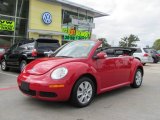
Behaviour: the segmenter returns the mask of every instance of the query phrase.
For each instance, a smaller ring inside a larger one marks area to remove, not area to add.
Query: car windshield
[[[74,58],[84,58],[88,57],[88,55],[91,50],[95,44],[95,42],[93,41],[75,41],[73,42],[72,42],[68,44],[63,47],[62,48],[62,49],[58,51],[58,53],[54,56],[57,57],[67,57],[71,58],[69,57]]]

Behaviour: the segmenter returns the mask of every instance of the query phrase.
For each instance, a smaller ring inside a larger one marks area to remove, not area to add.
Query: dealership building
[[[105,16],[107,16],[107,14],[98,11],[93,9],[70,1],[64,0],[0,0],[0,46],[9,46],[20,40],[27,38],[50,38],[57,39],[62,43],[63,43],[74,40],[90,39],[92,32],[92,31],[95,27],[94,18]]]

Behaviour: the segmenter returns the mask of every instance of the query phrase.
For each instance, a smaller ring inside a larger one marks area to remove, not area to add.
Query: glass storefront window
[[[0,48],[8,48],[12,45],[13,37],[8,37],[0,36]]]
[[[0,0],[0,14],[10,15],[11,16],[15,16],[16,2],[16,0]]]
[[[78,13],[76,13],[69,11],[63,10],[63,24],[64,24],[68,23],[67,24],[71,23],[72,18],[77,19],[78,19]]]
[[[89,22],[93,23],[93,17],[88,16],[87,18],[87,22]]]
[[[86,20],[86,16],[81,14],[79,14],[79,20]]]
[[[26,40],[26,38],[24,37],[15,37],[15,39],[14,43],[16,43],[22,40]]]
[[[85,40],[90,39],[91,35],[92,28],[84,25],[82,24],[88,23],[86,22],[93,23],[93,17],[87,16],[87,13],[86,15],[84,14],[78,14],[78,13],[65,10],[63,10],[63,23],[62,30],[63,32],[68,34],[69,35],[65,35],[61,38],[63,38],[63,41],[67,41],[80,40]],[[72,19],[75,19],[79,20],[81,23],[81,25],[78,21],[78,24],[74,24],[76,23],[76,20],[73,21],[73,23],[72,23]]]
[[[27,35],[27,28],[28,20],[26,19],[21,19],[17,18],[16,23],[16,36],[21,36],[26,37]]]
[[[28,18],[29,4],[29,0],[18,0],[18,4],[17,9],[18,9],[17,13],[17,17]]]
[[[4,42],[4,45],[10,46],[11,45],[14,43],[27,37],[28,18],[29,4],[29,0],[0,0],[0,47]],[[16,9],[17,7],[17,11],[16,13]]]

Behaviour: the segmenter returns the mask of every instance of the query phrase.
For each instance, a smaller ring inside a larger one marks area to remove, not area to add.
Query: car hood
[[[43,74],[47,72],[56,67],[65,63],[77,61],[79,61],[79,59],[73,58],[40,58],[42,59],[38,59],[33,61],[27,65],[24,71],[25,72],[30,74],[39,75]]]

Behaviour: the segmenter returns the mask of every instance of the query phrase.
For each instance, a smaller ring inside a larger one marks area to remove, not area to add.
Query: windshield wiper
[[[54,56],[56,57],[60,57],[69,58],[74,58],[71,56]]]

